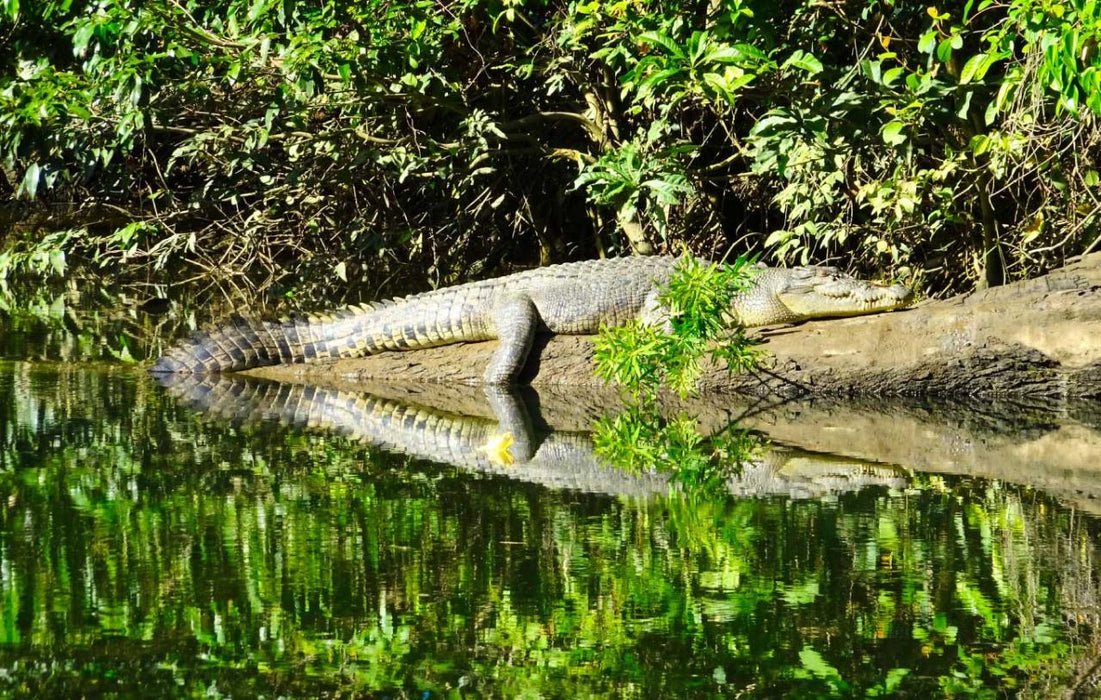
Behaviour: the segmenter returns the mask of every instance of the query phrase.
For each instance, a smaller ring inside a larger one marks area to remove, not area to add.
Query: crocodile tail
[[[353,357],[368,352],[366,336],[359,332],[359,316],[370,307],[352,307],[324,316],[298,316],[277,321],[261,321],[234,314],[222,324],[211,329],[196,332],[167,351],[150,369],[155,373],[206,373],[232,371],[277,364],[297,363],[333,357]]]

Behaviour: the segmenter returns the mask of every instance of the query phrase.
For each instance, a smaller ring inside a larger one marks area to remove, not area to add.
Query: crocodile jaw
[[[888,311],[905,307],[913,301],[914,291],[903,285],[884,285],[857,279],[839,272],[831,267],[802,268],[783,288],[775,290],[777,297],[793,314],[801,319],[830,318],[864,315]]]

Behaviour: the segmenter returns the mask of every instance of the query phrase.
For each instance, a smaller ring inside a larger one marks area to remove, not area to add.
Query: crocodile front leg
[[[500,302],[494,309],[493,320],[500,345],[494,354],[484,374],[485,383],[489,385],[505,385],[515,383],[526,361],[532,345],[539,318],[538,312],[533,300],[525,294],[508,297]]]

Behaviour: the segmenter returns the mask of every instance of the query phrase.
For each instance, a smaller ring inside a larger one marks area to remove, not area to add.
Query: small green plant
[[[660,409],[662,391],[668,387],[684,397],[694,393],[706,359],[723,362],[729,371],[746,371],[756,366],[762,353],[740,327],[730,325],[729,308],[735,296],[746,289],[754,272],[749,260],[740,257],[731,265],[717,265],[685,255],[658,299],[668,318],[663,328],[640,320],[623,327],[603,329],[595,345],[596,374],[606,382],[618,384],[627,396],[627,408],[617,416],[600,419],[595,429],[594,442],[597,452],[613,463],[631,470],[656,468],[674,473],[684,486],[702,487],[719,483],[733,465],[741,464],[760,444],[750,433],[735,429],[706,440],[698,431],[695,420],[683,413],[669,420]]]
[[[678,265],[672,278],[659,295],[659,301],[668,317],[665,329],[638,320],[623,327],[603,329],[596,343],[595,357],[598,376],[606,382],[621,385],[634,400],[644,396],[656,396],[662,387],[668,387],[684,397],[692,393],[703,370],[703,360],[708,357],[725,363],[729,371],[743,371],[755,368],[761,353],[741,328],[731,324],[728,310],[735,296],[746,289],[751,281],[754,269],[747,258],[740,257],[732,264],[720,265],[685,256]]]

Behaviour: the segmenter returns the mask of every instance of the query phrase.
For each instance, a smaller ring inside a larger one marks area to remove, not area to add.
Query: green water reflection
[[[875,486],[822,498],[706,498],[675,493],[622,496],[553,489],[512,477],[423,462],[339,437],[266,424],[229,424],[180,406],[138,370],[15,362],[0,364],[0,695],[58,697],[89,695],[342,696],[379,693],[410,697],[507,696],[817,696],[1044,695],[1084,682],[1092,663],[1098,602],[1097,522],[1024,487],[986,481],[916,475],[907,490]]]

